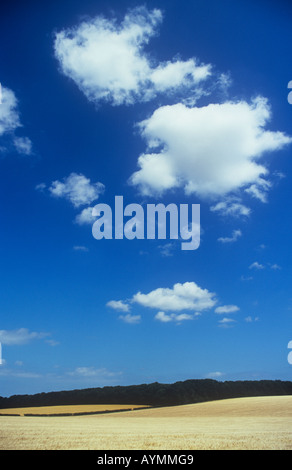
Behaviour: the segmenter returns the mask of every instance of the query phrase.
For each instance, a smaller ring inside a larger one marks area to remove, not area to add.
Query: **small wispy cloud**
[[[249,267],[249,269],[261,270],[265,269],[265,266],[262,264],[256,261],[252,263]]]
[[[222,243],[232,243],[237,241],[242,235],[242,234],[241,230],[234,230],[232,233],[231,237],[222,237],[218,238],[218,241]]]
[[[267,263],[267,265],[262,264],[256,261],[257,262],[252,263],[249,267],[249,269],[262,270],[267,268],[268,267],[273,270],[281,270],[282,268],[278,264],[274,263],[275,264],[269,263]]]
[[[158,248],[159,249],[162,256],[165,257],[169,257],[173,256],[173,252],[175,245],[174,243],[167,243],[163,245],[159,245]]]
[[[125,315],[120,315],[119,318],[121,320],[125,323],[130,324],[139,324],[141,321],[141,315],[136,315],[129,314]]]
[[[99,182],[93,183],[86,177],[82,174],[72,173],[67,177],[66,177],[61,181],[57,180],[53,181],[49,189],[50,194],[57,198],[65,198],[77,208],[84,205],[88,205],[99,198],[100,194],[103,193],[105,188],[103,184]]]
[[[105,368],[98,368],[91,366],[80,366],[82,367],[77,367],[73,370],[66,373],[67,377],[73,377],[76,379],[80,379],[81,381],[86,380],[95,381],[93,382],[103,384],[106,383],[112,383],[122,376],[122,372],[113,372]]]
[[[256,322],[259,321],[259,317],[256,317],[248,316],[244,318],[244,321],[248,323]]]
[[[23,379],[38,379],[43,377],[41,374],[33,372],[25,371],[14,370],[9,368],[0,368],[0,376],[5,377],[11,378],[11,377]]]
[[[23,126],[20,120],[19,104],[14,92],[10,89],[3,86],[1,89],[0,121],[0,137],[4,136],[8,138],[8,146],[14,148],[18,153],[26,155],[30,155],[32,152],[32,143],[29,138],[24,136],[20,137],[15,135],[15,130]],[[6,147],[1,147],[2,151],[7,151]]]
[[[174,322],[178,324],[184,321],[194,320],[195,316],[196,315],[190,314],[184,314],[186,313],[178,314],[173,313],[171,314],[166,314],[165,312],[161,311],[155,315],[155,320],[157,320],[163,323],[165,323]]]
[[[220,327],[225,328],[229,328],[233,326],[234,326],[235,320],[230,318],[224,317],[223,319],[218,322]]]
[[[217,379],[225,375],[223,372],[217,371],[215,372],[209,372],[211,373],[207,374],[207,378],[211,378],[216,379],[217,377]]]
[[[81,226],[82,225],[92,225],[93,223],[96,219],[96,217],[92,215],[92,212],[93,208],[91,207],[86,207],[88,208],[84,208],[80,213],[76,215],[75,219],[75,223],[76,223]]]
[[[129,312],[131,306],[124,301],[120,300],[116,301],[117,300],[112,300],[106,303],[107,306],[115,310],[125,312]]]
[[[81,246],[83,245],[77,246],[79,245],[73,247],[74,252],[75,251],[83,252],[87,252],[90,250],[85,246]]]
[[[15,147],[18,153],[25,155],[31,155],[32,153],[32,144],[31,140],[27,137],[15,137],[13,141]]]
[[[8,346],[16,345],[20,345],[27,344],[33,340],[42,339],[50,335],[49,333],[39,332],[32,332],[25,328],[22,328],[14,330],[0,330],[0,342],[4,345],[10,345]]]
[[[242,280],[240,281],[249,281],[253,280],[253,277],[251,276],[246,276],[242,275],[240,279]]]
[[[277,264],[273,264],[269,266],[271,267],[270,268],[273,270],[281,270],[282,269],[281,266],[280,266]]]
[[[52,347],[54,347],[60,344],[59,342],[53,339],[49,339],[44,341]]]
[[[258,184],[253,184],[249,187],[245,189],[245,192],[252,196],[252,197],[257,199],[264,203],[268,202],[267,201],[267,193],[269,189],[270,189],[272,185],[269,181],[265,180],[262,178],[258,178],[257,183]]]
[[[251,209],[242,203],[240,199],[236,197],[226,197],[224,200],[210,207],[210,211],[217,213],[222,216],[226,217],[228,216],[236,218],[244,217],[248,217],[251,213]]]
[[[93,367],[77,367],[76,369],[70,372],[68,372],[68,375],[72,375],[86,377],[93,377],[99,376],[97,377],[104,376],[111,376],[116,375],[105,368],[101,368],[97,369]]]
[[[220,306],[215,309],[215,313],[220,314],[227,314],[234,313],[240,310],[238,306],[234,305],[223,305],[225,306]]]

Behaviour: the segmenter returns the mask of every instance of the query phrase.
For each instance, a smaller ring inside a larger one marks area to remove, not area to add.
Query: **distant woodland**
[[[223,382],[209,379],[200,379],[182,381],[171,384],[156,383],[125,386],[108,386],[100,388],[91,388],[66,391],[60,391],[27,395],[15,395],[8,397],[0,397],[0,409],[7,408],[40,406],[94,404],[130,404],[160,406],[166,406],[181,405],[201,402],[221,399],[245,397],[260,396],[269,396],[292,395],[292,382],[288,381],[273,380],[247,381],[227,381]]]

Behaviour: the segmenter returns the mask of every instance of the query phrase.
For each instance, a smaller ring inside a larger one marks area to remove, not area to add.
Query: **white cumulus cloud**
[[[211,73],[209,65],[200,65],[196,59],[192,58],[186,61],[178,60],[172,60],[154,65],[154,60],[144,51],[144,47],[149,43],[150,38],[157,34],[157,29],[162,20],[162,12],[158,9],[149,10],[145,7],[137,7],[128,12],[121,23],[114,19],[107,19],[101,16],[86,20],[75,27],[58,32],[55,37],[55,55],[59,62],[61,71],[73,80],[90,101],[95,102],[106,101],[113,105],[132,104],[137,101],[147,101],[153,98],[157,93],[164,92],[181,87],[194,87],[201,81],[205,80]]]
[[[61,181],[57,180],[52,183],[49,189],[50,193],[54,196],[60,198],[64,198],[68,200],[76,207],[90,204],[94,201],[98,199],[100,194],[104,192],[104,185],[99,182],[95,183],[91,183],[90,179],[81,174],[72,173],[67,177],[66,177]],[[84,222],[85,214],[83,214],[80,218],[79,222]]]
[[[132,302],[137,303],[145,307],[154,308],[164,311],[177,311],[188,310],[201,311],[212,308],[216,303],[215,294],[210,292],[206,289],[202,289],[194,282],[186,282],[183,284],[177,283],[171,288],[158,288],[146,294],[139,292],[132,297]]]
[[[131,176],[130,183],[138,187],[143,195],[155,195],[160,194],[170,189],[181,187],[187,195],[194,194],[202,198],[218,198],[226,196],[240,189],[247,189],[254,196],[263,197],[270,184],[263,178],[268,176],[268,169],[260,160],[265,153],[277,150],[292,142],[291,138],[282,133],[265,130],[265,126],[271,117],[270,107],[266,99],[258,97],[249,104],[245,101],[227,102],[220,104],[211,104],[201,107],[188,107],[181,103],[160,107],[147,119],[139,123],[138,127],[147,144],[147,152],[139,156],[138,163],[139,169]],[[238,205],[236,209],[244,209]]]

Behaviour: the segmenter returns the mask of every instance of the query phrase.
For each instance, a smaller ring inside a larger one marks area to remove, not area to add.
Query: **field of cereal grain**
[[[292,449],[292,396],[280,396],[276,397],[260,397],[231,399],[179,406],[145,409],[87,416],[40,417],[34,416],[0,416],[0,450],[9,450],[28,449],[33,450],[137,450],[209,450],[213,449],[228,450],[286,450]]]

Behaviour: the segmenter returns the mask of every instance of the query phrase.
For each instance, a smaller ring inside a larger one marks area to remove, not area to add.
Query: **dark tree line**
[[[269,396],[292,395],[292,382],[288,381],[273,380],[247,381],[230,381],[220,382],[209,379],[199,379],[197,380],[190,380],[168,384],[157,383],[126,386],[119,386],[83,389],[77,390],[40,393],[32,395],[15,395],[8,397],[0,397],[0,409],[21,407],[90,404],[128,404],[162,406],[167,406],[188,404],[221,399],[258,396]]]

